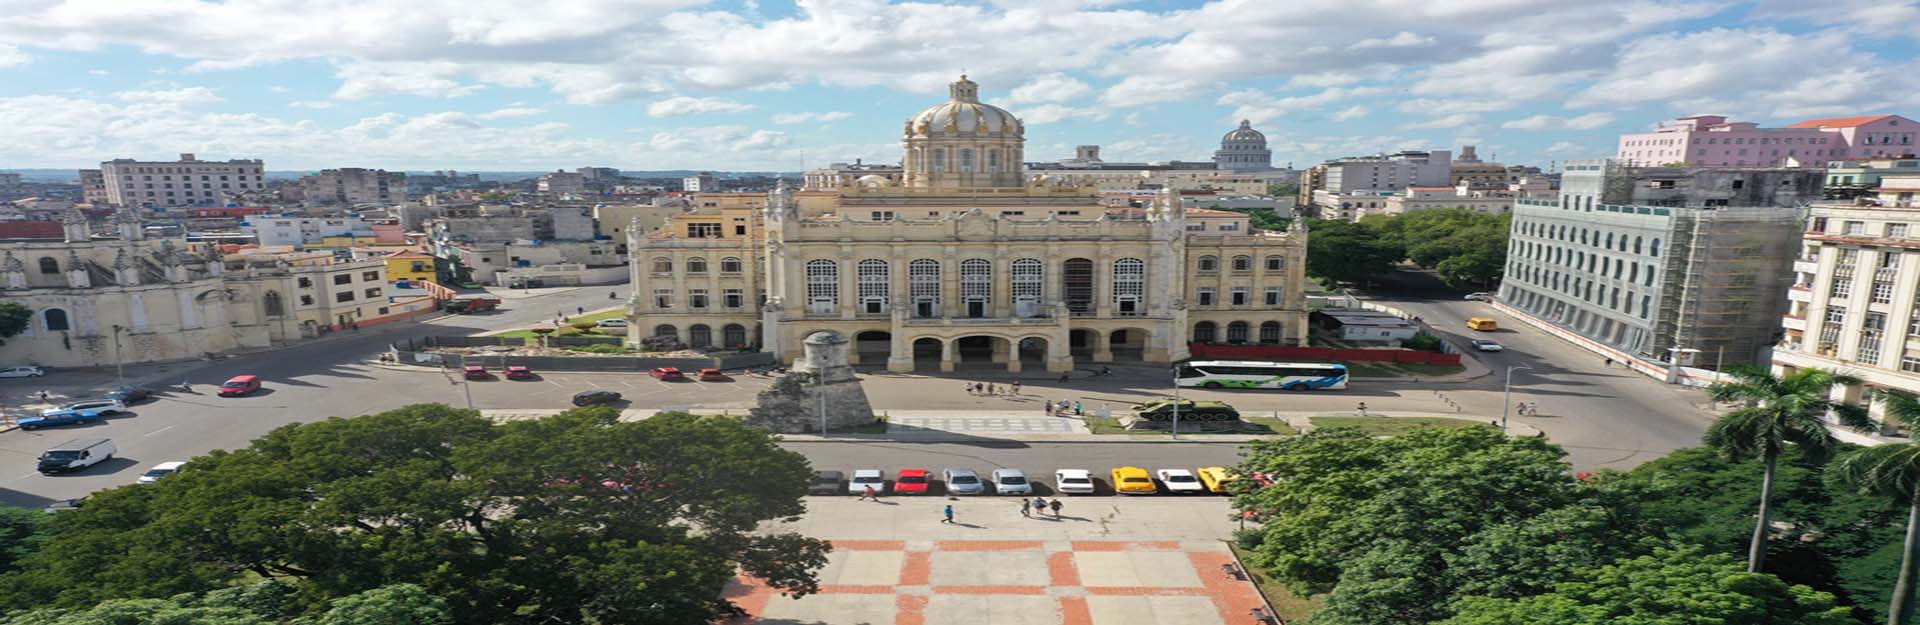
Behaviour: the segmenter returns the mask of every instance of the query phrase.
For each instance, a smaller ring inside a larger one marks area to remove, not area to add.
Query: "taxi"
[[[1124,466],[1112,469],[1111,480],[1116,493],[1123,494],[1156,494],[1158,490],[1149,472],[1145,468],[1134,466]]]
[[[1215,493],[1226,493],[1229,483],[1240,478],[1230,473],[1225,467],[1212,466],[1210,467],[1202,467],[1197,470],[1198,477],[1208,492]]]

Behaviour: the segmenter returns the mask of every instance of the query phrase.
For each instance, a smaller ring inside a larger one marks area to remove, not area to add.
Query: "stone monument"
[[[756,406],[749,411],[746,423],[778,433],[819,433],[822,424],[821,409],[825,410],[825,424],[829,431],[850,428],[874,422],[875,417],[864,391],[848,362],[849,340],[835,332],[821,331],[810,334],[803,341],[803,356],[795,362],[791,371],[758,395]]]

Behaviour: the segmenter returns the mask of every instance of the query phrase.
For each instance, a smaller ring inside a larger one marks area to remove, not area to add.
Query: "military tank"
[[[1138,419],[1154,422],[1173,422],[1176,406],[1181,421],[1204,422],[1221,422],[1238,421],[1240,416],[1236,409],[1227,403],[1216,401],[1197,401],[1189,399],[1166,398],[1132,405],[1131,409]]]

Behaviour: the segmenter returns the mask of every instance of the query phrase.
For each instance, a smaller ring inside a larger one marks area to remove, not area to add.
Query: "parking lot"
[[[532,380],[508,380],[498,371],[491,371],[489,379],[468,381],[452,371],[441,374],[394,370],[393,375],[424,380],[439,378],[452,387],[465,383],[476,407],[496,409],[566,408],[573,394],[590,390],[607,390],[617,392],[631,406],[665,410],[695,408],[746,408],[752,406],[758,393],[772,383],[772,378],[748,373],[733,373],[722,381],[699,381],[695,380],[663,381],[641,373],[535,372]]]

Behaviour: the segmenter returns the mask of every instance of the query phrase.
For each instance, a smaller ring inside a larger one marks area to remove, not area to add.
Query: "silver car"
[[[985,493],[985,485],[974,470],[966,468],[945,468],[942,473],[948,495],[977,495]]]
[[[1022,470],[1007,468],[1001,468],[992,471],[991,477],[996,493],[1003,495],[1027,495],[1033,493],[1032,485]]]

